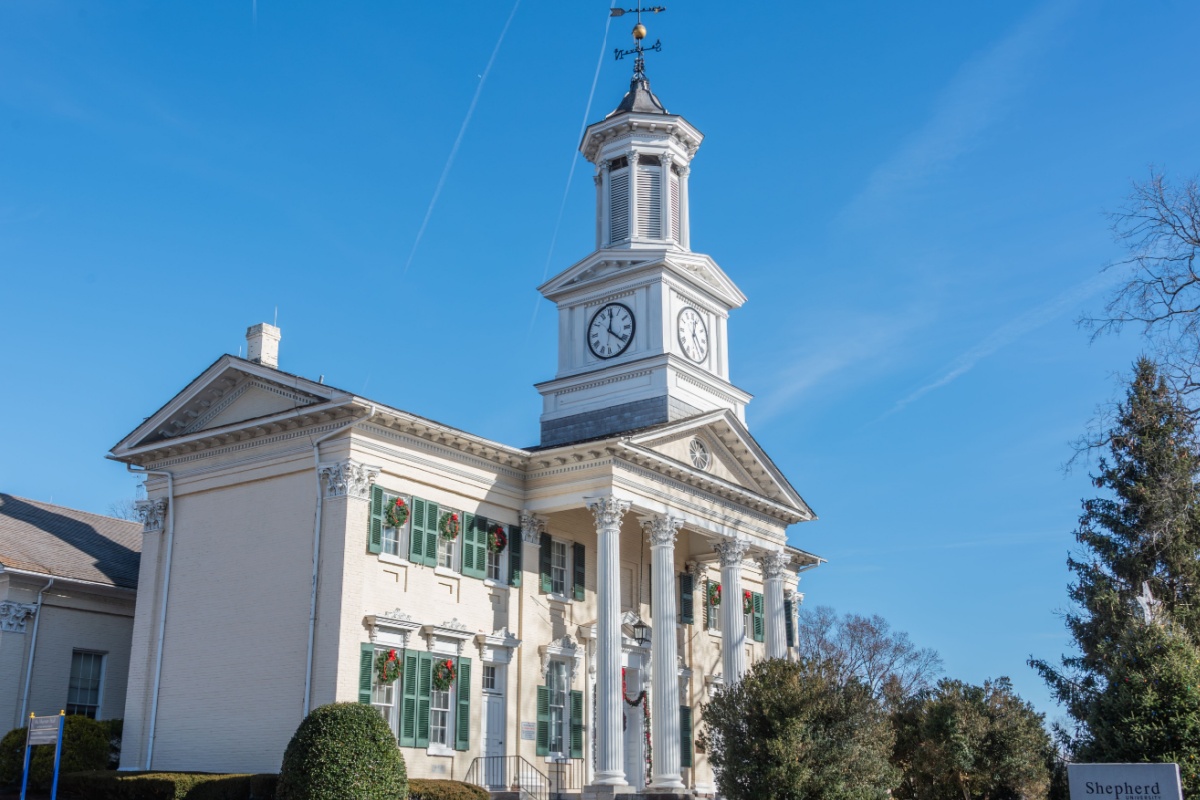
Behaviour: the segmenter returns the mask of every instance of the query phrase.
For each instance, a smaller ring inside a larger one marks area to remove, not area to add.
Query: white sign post
[[[1174,763],[1121,763],[1117,764],[1068,764],[1068,774],[1071,800],[1183,800],[1178,765]]]
[[[31,758],[32,746],[50,744],[55,745],[55,755],[51,798],[57,800],[57,788],[62,749],[62,737],[65,720],[65,711],[53,716],[35,717],[31,712],[27,732],[27,740],[24,757],[24,768],[20,800],[26,800],[26,796]]]

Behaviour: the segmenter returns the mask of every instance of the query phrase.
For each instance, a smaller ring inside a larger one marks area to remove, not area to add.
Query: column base
[[[692,791],[682,785],[676,786],[652,786],[643,790],[642,794],[647,797],[675,797],[692,796]]]
[[[635,794],[637,790],[632,786],[626,783],[621,785],[609,784],[596,784],[594,783],[582,788],[582,795],[583,800],[611,800],[617,796],[626,797]]]

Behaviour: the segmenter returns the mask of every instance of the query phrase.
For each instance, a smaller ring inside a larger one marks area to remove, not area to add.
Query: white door
[[[499,789],[506,788],[504,735],[506,716],[503,676],[503,665],[484,665],[484,709],[483,718],[484,724],[483,737],[484,777],[489,788]]]

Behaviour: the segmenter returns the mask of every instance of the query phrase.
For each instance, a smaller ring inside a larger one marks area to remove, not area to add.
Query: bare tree
[[[110,504],[107,511],[108,516],[123,520],[134,521],[140,521],[140,517],[137,511],[137,498],[126,498]]]
[[[1200,188],[1195,177],[1173,186],[1160,171],[1152,169],[1148,181],[1135,183],[1125,206],[1110,216],[1114,238],[1126,248],[1129,256],[1108,268],[1126,270],[1128,274],[1109,299],[1103,316],[1081,318],[1080,323],[1093,330],[1093,337],[1120,330],[1131,324],[1140,326],[1172,387],[1187,400],[1193,416],[1200,414],[1200,326],[1200,276],[1197,261],[1200,250]]]
[[[852,677],[861,681],[880,699],[890,704],[923,689],[931,687],[933,680],[942,670],[942,660],[934,650],[927,648],[919,649],[911,641],[906,633],[892,630],[890,624],[877,614],[869,618],[853,614],[840,616],[830,607],[820,606],[811,609],[802,608],[799,616],[798,649],[801,656],[831,664],[842,684]]]

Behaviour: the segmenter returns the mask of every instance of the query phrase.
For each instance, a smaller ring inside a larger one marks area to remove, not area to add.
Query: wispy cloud
[[[854,380],[865,380],[876,372],[867,366],[873,361],[881,369],[892,369],[895,363],[884,355],[892,351],[897,342],[925,323],[928,315],[916,310],[908,310],[897,315],[884,317],[840,316],[838,328],[827,330],[820,341],[801,336],[806,346],[790,357],[773,361],[788,365],[775,374],[768,390],[755,400],[753,416],[756,424],[762,424],[792,409],[810,390],[818,388],[827,395],[831,380],[853,369]]]
[[[1045,303],[1022,314],[999,327],[980,342],[955,358],[937,378],[921,386],[897,402],[881,419],[897,412],[929,393],[949,384],[969,371],[980,361],[1029,333],[1079,306],[1083,301],[1106,288],[1121,276],[1108,272],[1102,272],[1078,284]]]
[[[928,121],[908,139],[902,147],[873,173],[866,187],[842,212],[841,221],[846,222],[869,218],[881,207],[890,203],[974,147],[988,128],[1001,119],[1030,80],[1034,62],[1053,40],[1053,35],[1076,7],[1078,0],[1050,0],[1027,16],[1006,36],[986,51],[966,63],[942,92]]]

